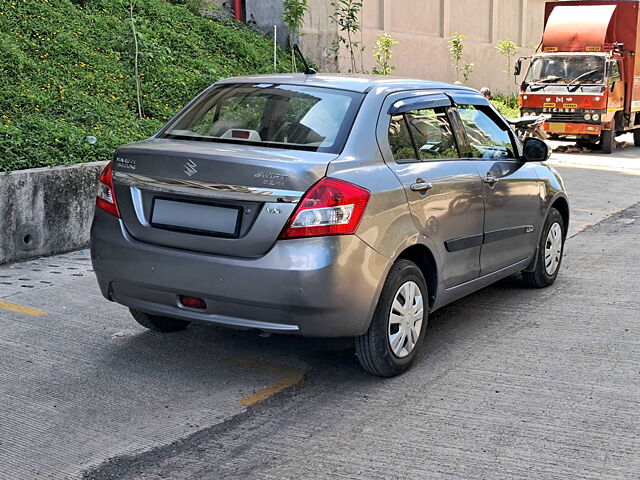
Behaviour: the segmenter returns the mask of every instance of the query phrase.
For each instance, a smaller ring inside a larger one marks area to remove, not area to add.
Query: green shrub
[[[519,108],[518,103],[518,96],[515,94],[511,94],[506,96],[498,92],[492,100],[493,105],[499,110],[502,115],[508,118],[516,118],[520,116]]]
[[[116,146],[152,135],[186,103],[207,86],[224,77],[273,72],[272,43],[240,22],[219,18],[204,17],[193,7],[194,1],[136,0],[134,14],[139,44],[143,118],[137,118],[132,34],[127,0],[0,0],[0,161],[0,171],[111,159]],[[289,71],[290,63],[285,51],[279,51],[277,71]],[[95,136],[98,142],[91,146],[86,140],[86,136]]]

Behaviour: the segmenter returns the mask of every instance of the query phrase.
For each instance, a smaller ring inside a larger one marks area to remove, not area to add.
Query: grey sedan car
[[[119,148],[102,174],[91,236],[93,264],[103,296],[128,307],[139,324],[156,331],[167,332],[183,329],[192,321],[255,331],[321,337],[354,337],[358,358],[365,369],[374,375],[393,376],[403,372],[414,360],[425,337],[428,313],[509,275],[522,272],[525,281],[537,288],[551,285],[558,274],[569,220],[568,203],[561,178],[553,169],[541,163],[549,157],[546,143],[532,138],[521,145],[503,118],[480,93],[464,87],[418,80],[317,74],[313,75],[268,75],[227,79],[207,88],[152,138]]]

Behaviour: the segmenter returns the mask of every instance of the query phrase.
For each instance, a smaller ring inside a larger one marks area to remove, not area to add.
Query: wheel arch
[[[566,239],[569,227],[570,215],[569,205],[567,199],[563,196],[558,196],[552,201],[548,210],[550,211],[552,207],[559,211],[563,219],[564,225],[564,235]]]
[[[433,308],[437,294],[438,286],[438,271],[435,257],[429,247],[421,243],[417,243],[406,248],[395,259],[394,263],[401,259],[409,260],[416,264],[421,271],[426,281],[429,295],[429,307]]]
[[[540,229],[540,236],[542,235],[544,223],[549,214],[550,210],[554,208],[559,211],[564,223],[563,241],[567,239],[569,227],[570,213],[568,201],[565,195],[558,193],[548,204]],[[523,272],[530,272],[534,269],[539,253],[539,245],[541,237],[539,237],[535,251],[531,260]]]

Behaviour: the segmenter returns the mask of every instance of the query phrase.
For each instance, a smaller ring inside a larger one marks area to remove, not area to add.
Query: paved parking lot
[[[85,251],[0,267],[0,471],[1,479],[86,478],[539,478],[634,478],[640,471],[640,339],[638,290],[640,254],[640,175],[635,174],[632,155],[614,172],[592,164],[594,156],[574,156],[560,168],[571,196],[573,220],[565,261],[555,287],[537,291],[525,288],[515,276],[439,311],[431,317],[424,352],[414,369],[399,378],[383,380],[365,375],[358,366],[349,340],[313,340],[291,337],[269,337],[198,325],[168,336],[145,331],[131,320],[126,309],[101,298]],[[553,157],[557,164],[570,155]]]

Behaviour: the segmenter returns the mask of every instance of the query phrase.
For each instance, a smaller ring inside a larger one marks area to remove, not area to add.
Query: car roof
[[[236,84],[241,83],[254,84],[261,83],[278,84],[301,85],[320,87],[328,87],[345,90],[364,93],[375,87],[379,87],[396,90],[401,89],[427,89],[450,90],[461,90],[466,92],[480,94],[475,90],[463,86],[431,81],[398,77],[355,74],[333,74],[320,73],[316,74],[272,74],[235,77],[222,80],[216,84]]]

